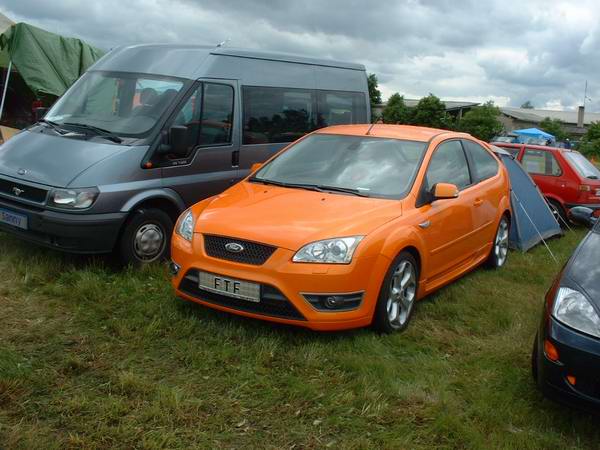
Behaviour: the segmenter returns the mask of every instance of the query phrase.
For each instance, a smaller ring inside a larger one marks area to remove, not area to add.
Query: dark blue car
[[[535,340],[532,356],[532,369],[534,378],[542,391],[548,397],[590,410],[600,412],[600,221],[594,218],[590,209],[578,207],[571,210],[573,220],[591,225],[593,229],[582,241],[555,280],[546,297],[541,324]]]

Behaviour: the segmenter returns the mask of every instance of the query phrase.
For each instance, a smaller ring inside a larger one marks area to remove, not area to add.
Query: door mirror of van
[[[253,163],[250,169],[250,173],[253,173],[257,171],[262,167],[263,163]]]
[[[169,153],[179,157],[183,157],[187,156],[188,150],[188,129],[186,126],[178,125],[173,125],[169,130]]]
[[[457,186],[453,184],[449,183],[437,183],[434,187],[432,191],[433,196],[435,200],[442,199],[448,199],[457,198],[459,195],[459,190]]]
[[[35,121],[38,122],[44,118],[49,109],[50,108],[44,107],[38,107],[34,109],[34,111]]]
[[[589,208],[580,206],[578,207],[574,207],[570,209],[569,214],[570,218],[576,223],[589,227],[591,227],[595,224],[597,220],[594,216],[593,210]]]

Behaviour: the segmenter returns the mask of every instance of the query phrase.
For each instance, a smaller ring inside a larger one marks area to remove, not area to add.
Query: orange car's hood
[[[299,189],[294,189],[247,182],[241,182],[220,195],[202,211],[196,221],[195,232],[234,237],[273,245],[295,251],[307,243],[322,239],[358,235],[366,235],[380,226],[402,214],[401,202],[397,200],[366,198],[342,194],[323,193]]]

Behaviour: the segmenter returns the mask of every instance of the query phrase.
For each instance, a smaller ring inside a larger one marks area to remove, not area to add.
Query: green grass
[[[116,272],[101,259],[75,258],[43,250],[0,233],[0,448],[352,448],[491,448],[520,449],[597,448],[600,437],[596,419],[543,399],[532,383],[530,372],[530,350],[540,314],[543,296],[560,266],[554,263],[542,245],[527,254],[512,252],[507,267],[497,272],[479,269],[420,303],[409,329],[400,335],[380,336],[369,330],[323,334],[230,316],[180,301],[173,296],[164,267],[155,266],[142,271]],[[578,230],[549,243],[562,265],[586,231]]]

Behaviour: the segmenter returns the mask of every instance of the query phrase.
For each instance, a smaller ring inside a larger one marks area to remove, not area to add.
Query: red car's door
[[[566,180],[562,177],[563,171],[557,159],[550,150],[526,147],[519,157],[523,166],[531,176],[545,196],[558,198],[562,203],[565,193]]]

